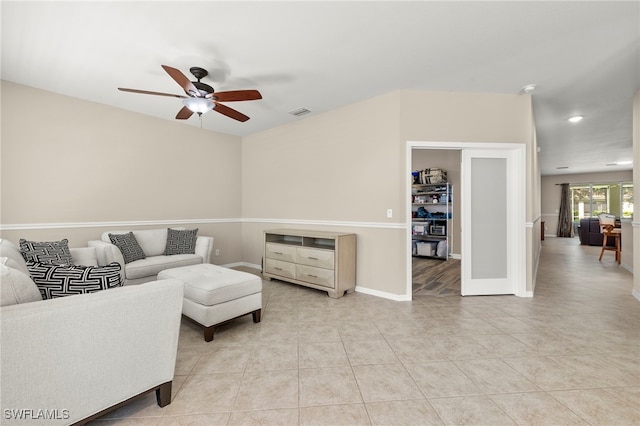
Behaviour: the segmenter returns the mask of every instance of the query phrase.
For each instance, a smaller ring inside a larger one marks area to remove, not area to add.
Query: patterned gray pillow
[[[68,266],[28,262],[27,265],[31,277],[39,289],[43,299],[49,299],[71,295],[91,293],[115,287],[122,286],[121,267],[117,262],[104,266],[80,266],[72,265]]]
[[[136,239],[132,231],[125,234],[108,234],[111,241],[114,245],[116,245],[123,255],[125,264],[141,259],[145,259],[146,256]]]
[[[177,230],[169,228],[168,227],[167,242],[164,254],[166,255],[189,254],[195,254],[195,250],[198,228],[191,230]]]
[[[19,240],[20,251],[26,262],[34,262],[55,264],[62,265],[71,265],[73,262],[69,248],[67,239],[63,239],[59,241],[44,242],[28,241],[24,239]]]

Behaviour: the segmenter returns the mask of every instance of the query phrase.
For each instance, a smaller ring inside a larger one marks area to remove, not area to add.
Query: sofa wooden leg
[[[252,312],[253,320],[254,323],[259,323],[261,320],[261,309],[259,309],[257,310]]]
[[[204,340],[207,342],[209,342],[213,340],[214,339],[215,325],[207,327],[204,327]]]
[[[156,395],[157,403],[160,407],[164,407],[171,403],[171,399],[172,381],[169,381],[159,386],[156,390]]]

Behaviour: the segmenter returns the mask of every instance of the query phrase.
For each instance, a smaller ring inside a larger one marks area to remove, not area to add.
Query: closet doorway
[[[411,287],[412,297],[423,296],[434,296],[443,297],[461,295],[461,272],[460,249],[461,245],[460,224],[460,217],[461,149],[436,149],[414,148],[411,151],[411,158],[410,165],[411,171],[437,168],[447,170],[447,181],[450,185],[452,198],[450,207],[451,219],[443,222],[438,221],[439,226],[446,226],[448,259],[444,260],[437,257],[423,256],[416,253],[416,247],[412,242],[411,265]],[[429,224],[425,225],[417,221],[417,230],[412,226],[412,234],[416,232],[429,234],[431,230]],[[439,214],[446,214],[447,206],[438,205],[429,209]],[[412,219],[420,220],[413,218],[413,213],[421,206],[411,203]],[[416,241],[424,237],[416,236]],[[442,230],[438,229],[438,233],[442,233]],[[411,201],[415,201],[412,196]],[[437,239],[442,237],[433,237]]]
[[[447,168],[447,176],[453,187],[453,202],[449,259],[460,259],[460,290],[462,295],[514,294],[521,297],[526,297],[526,228],[525,217],[526,195],[526,144],[469,142],[409,142],[407,143],[405,175],[407,204],[406,223],[407,258],[406,263],[406,294],[413,296],[413,209],[411,172],[424,166],[413,162],[425,157],[429,163],[424,168]],[[495,218],[499,212],[504,212],[504,219],[500,231],[501,239],[486,239],[486,228],[494,229],[497,225]],[[486,167],[487,163],[499,163],[500,167]],[[500,246],[501,250],[492,250],[489,243]],[[507,183],[502,185],[493,185],[501,180]],[[436,166],[436,161],[441,159],[442,164]],[[482,181],[478,185],[475,178]]]

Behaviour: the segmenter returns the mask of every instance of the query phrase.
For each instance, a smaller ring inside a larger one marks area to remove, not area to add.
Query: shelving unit
[[[412,225],[413,255],[436,258],[445,260],[449,258],[452,248],[452,241],[450,234],[453,212],[453,198],[452,185],[448,183],[441,183],[437,184],[412,184]]]

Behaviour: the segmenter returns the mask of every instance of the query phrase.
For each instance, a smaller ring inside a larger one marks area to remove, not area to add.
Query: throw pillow
[[[72,258],[68,245],[68,239],[63,239],[59,241],[45,242],[28,241],[24,239],[19,239],[20,250],[26,262],[48,263],[64,265],[74,264]]]
[[[116,245],[123,255],[125,264],[141,259],[145,259],[146,255],[140,246],[132,231],[125,234],[108,234],[111,241],[114,245]]]
[[[167,241],[164,255],[191,254],[195,254],[195,250],[198,228],[191,230],[179,230],[168,228]]]
[[[115,287],[122,286],[121,267],[119,263],[115,262],[105,266],[84,266],[72,265],[68,266],[28,262],[27,264],[31,277],[39,289],[43,299],[49,299],[71,295],[91,293]]]

